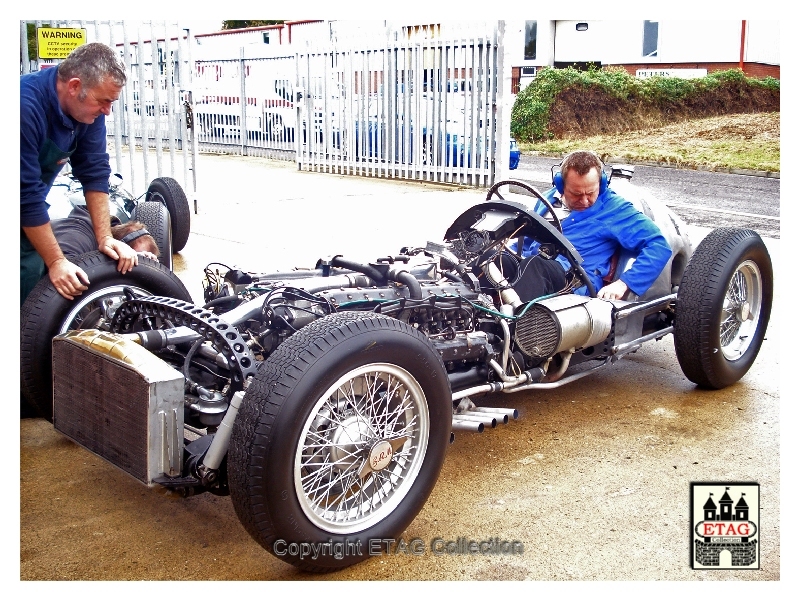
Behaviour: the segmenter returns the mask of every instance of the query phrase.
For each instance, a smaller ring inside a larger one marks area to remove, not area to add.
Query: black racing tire
[[[677,294],[674,339],[676,354],[681,368],[688,379],[702,388],[720,389],[733,384],[745,375],[755,360],[762,344],[770,317],[773,295],[773,274],[771,258],[761,237],[751,229],[721,228],[712,231],[704,238],[692,256],[681,281]]]
[[[146,201],[159,201],[167,207],[171,219],[172,241],[172,252],[179,252],[185,248],[190,232],[190,209],[188,200],[180,184],[174,179],[170,177],[160,177],[153,180],[148,188],[145,198]]]
[[[179,278],[160,263],[143,257],[139,257],[139,264],[123,276],[117,270],[117,263],[97,250],[80,256],[73,262],[85,271],[90,281],[89,289],[72,301],[66,299],[57,292],[47,277],[39,281],[25,301],[21,310],[21,388],[23,396],[42,418],[52,421],[52,338],[68,330],[102,326],[100,305],[104,301],[114,301],[124,297],[123,288],[129,287],[139,292],[171,297],[191,302],[191,297]]]
[[[134,210],[133,218],[143,223],[154,239],[159,249],[159,262],[171,270],[173,265],[172,257],[173,253],[173,242],[170,213],[164,204],[154,201],[146,201],[138,203]]]
[[[526,195],[532,196],[542,203],[549,214],[549,217],[544,217],[551,225],[560,232],[562,232],[562,228],[560,220],[555,211],[553,204],[532,186],[524,182],[513,180],[504,180],[494,184],[487,192],[486,201],[492,201],[495,196],[501,200],[505,200],[499,190],[504,186],[512,186],[520,188],[526,192]]]
[[[452,396],[441,356],[425,335],[401,321],[372,313],[344,312],[323,317],[290,336],[260,367],[248,388],[234,425],[228,458],[229,484],[236,513],[246,530],[268,551],[290,564],[307,571],[326,572],[343,568],[369,558],[369,539],[397,538],[422,508],[438,478],[450,437],[452,417]],[[329,548],[326,554],[302,557],[292,550],[303,544],[320,543]],[[340,543],[351,551],[343,556],[332,556],[330,550]]]

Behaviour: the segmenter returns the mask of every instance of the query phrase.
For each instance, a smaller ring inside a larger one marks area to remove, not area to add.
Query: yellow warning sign
[[[86,43],[86,29],[62,28],[43,28],[37,28],[38,52],[39,59],[61,59],[65,58],[76,48]]]

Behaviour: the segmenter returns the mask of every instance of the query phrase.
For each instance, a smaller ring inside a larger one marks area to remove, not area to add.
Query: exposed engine
[[[558,378],[577,352],[582,360],[607,356],[607,341],[612,335],[612,306],[608,302],[569,293],[586,281],[578,257],[567,241],[538,215],[512,203],[489,203],[462,214],[447,232],[444,243],[429,242],[425,248],[402,248],[399,254],[361,265],[339,256],[321,259],[314,269],[268,274],[249,273],[214,263],[205,269],[203,309],[164,297],[132,299],[117,309],[110,330],[130,335],[185,376],[185,424],[200,429],[219,426],[234,393],[241,390],[258,365],[293,334],[319,318],[341,311],[368,311],[393,317],[424,333],[442,356],[456,401],[479,389],[483,391],[508,390]],[[514,289],[520,257],[511,251],[511,241],[525,235],[542,239],[541,254],[551,259],[559,255],[566,257],[572,265],[565,288],[551,297],[523,303]]]

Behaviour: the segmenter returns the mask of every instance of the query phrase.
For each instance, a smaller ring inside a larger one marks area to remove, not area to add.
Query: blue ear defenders
[[[563,195],[564,191],[564,185],[563,176],[559,165],[552,167],[552,182],[559,194]],[[609,180],[608,176],[605,170],[604,164],[600,174],[599,191],[599,195],[602,195],[606,190],[608,186]]]

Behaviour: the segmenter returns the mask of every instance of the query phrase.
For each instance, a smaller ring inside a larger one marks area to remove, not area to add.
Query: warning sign
[[[76,48],[86,43],[86,29],[62,28],[37,28],[38,52],[39,58],[44,59],[61,59],[65,58]]]

